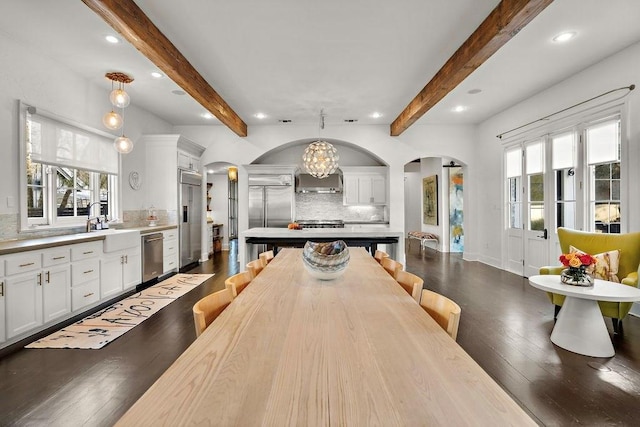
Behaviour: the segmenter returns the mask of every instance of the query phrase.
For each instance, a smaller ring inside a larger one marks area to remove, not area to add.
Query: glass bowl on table
[[[329,242],[318,242],[306,241],[302,255],[304,265],[306,269],[312,277],[322,280],[332,280],[341,276],[347,268],[350,258],[348,247],[345,242],[340,240]]]

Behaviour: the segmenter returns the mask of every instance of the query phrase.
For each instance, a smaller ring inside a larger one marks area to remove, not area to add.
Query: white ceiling
[[[138,5],[248,125],[277,123],[279,119],[291,119],[295,123],[318,123],[320,109],[325,111],[327,125],[354,118],[360,123],[390,124],[497,4],[499,0],[270,0],[190,0],[186,2],[163,0],[135,0]],[[422,118],[417,123],[462,124],[477,123],[640,40],[640,0],[556,0],[512,40]],[[133,103],[158,115],[174,125],[190,125],[220,123],[199,117],[206,110],[187,95],[179,96],[172,94],[178,87],[167,78],[153,79],[149,73],[157,68],[126,42],[114,46],[104,42],[104,36],[115,32],[79,0],[2,0],[0,32],[28,48],[65,64],[82,76],[108,89],[111,83],[103,75],[110,70],[126,72],[136,79],[128,88]],[[564,45],[551,42],[552,37],[565,30],[577,31],[577,37]],[[450,110],[457,105],[469,107],[463,113],[454,113]],[[368,117],[374,111],[383,113],[379,120]],[[268,115],[261,121],[253,115],[260,112]],[[478,95],[467,94],[470,89],[482,89]]]

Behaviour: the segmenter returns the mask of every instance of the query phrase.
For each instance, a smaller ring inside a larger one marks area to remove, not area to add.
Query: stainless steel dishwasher
[[[160,276],[163,271],[163,233],[154,233],[142,236],[142,281],[147,282]]]

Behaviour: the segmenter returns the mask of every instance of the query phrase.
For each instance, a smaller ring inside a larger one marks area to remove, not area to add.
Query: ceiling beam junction
[[[247,126],[243,121],[215,90],[207,82],[171,42],[153,23],[139,7],[131,0],[81,0],[158,67],[163,72],[231,130],[241,137],[247,137]]]
[[[554,0],[502,0],[473,33],[447,61],[444,65],[407,106],[393,122],[390,127],[390,136],[398,136],[441,100],[467,77],[520,31],[550,4]]]

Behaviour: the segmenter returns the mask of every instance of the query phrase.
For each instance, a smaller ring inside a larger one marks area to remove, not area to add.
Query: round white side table
[[[584,287],[568,285],[562,283],[559,275],[537,275],[529,278],[531,286],[546,291],[566,296],[551,335],[551,341],[558,346],[575,353],[595,357],[613,357],[615,353],[611,340],[597,301],[626,302],[640,301],[640,289],[617,283],[596,279],[593,287]]]

